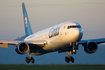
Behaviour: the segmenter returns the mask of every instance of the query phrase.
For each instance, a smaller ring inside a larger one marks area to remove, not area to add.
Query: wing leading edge
[[[16,45],[21,42],[33,45],[38,45],[36,46],[42,47],[46,45],[47,43],[47,41],[45,40],[41,40],[29,41],[14,41],[4,40],[0,40],[0,47],[7,48],[8,48],[8,45]]]
[[[101,38],[99,39],[94,39],[86,40],[82,40],[78,43],[80,44],[84,44],[90,41],[90,42],[94,42],[98,44],[105,43],[105,38]]]

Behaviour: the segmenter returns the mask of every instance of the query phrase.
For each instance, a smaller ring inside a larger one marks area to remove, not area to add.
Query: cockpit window
[[[74,26],[68,26],[67,29],[74,28],[80,28],[80,26],[78,25]]]

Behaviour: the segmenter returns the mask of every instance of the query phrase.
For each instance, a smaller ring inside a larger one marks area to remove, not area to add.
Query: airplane
[[[0,47],[7,48],[8,48],[8,45],[14,45],[15,47],[15,51],[19,54],[21,55],[22,54],[28,53],[29,56],[25,58],[25,60],[28,64],[30,62],[34,63],[35,61],[33,57],[31,57],[31,55],[35,55],[36,56],[45,54],[53,52],[57,52],[56,51],[59,53],[66,52],[68,53],[68,56],[65,57],[65,60],[68,64],[71,60],[72,63],[74,63],[74,58],[70,55],[75,54],[76,54],[77,49],[78,51],[78,47],[81,43],[86,53],[91,54],[96,52],[98,48],[98,44],[104,43],[105,42],[105,38],[95,39],[85,40],[81,40],[83,36],[83,31],[82,27],[78,22],[74,21],[67,21],[54,26],[48,28],[38,32],[34,33],[32,31],[28,16],[25,6],[24,1],[22,4],[23,15],[25,31],[27,37],[22,41],[14,41],[4,40],[0,40]]]

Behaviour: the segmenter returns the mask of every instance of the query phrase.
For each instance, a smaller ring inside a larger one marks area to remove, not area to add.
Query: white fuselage
[[[68,46],[70,43],[75,42],[79,42],[81,39],[83,35],[83,31],[81,25],[78,23],[74,21],[68,21],[63,23],[62,23],[49,28],[43,30],[35,33],[31,35],[24,39],[26,40],[23,41],[27,41],[42,40],[46,40],[47,41],[47,45],[46,45],[42,48],[47,51],[55,51],[59,49],[63,49],[61,48]],[[37,55],[36,53],[35,55]]]

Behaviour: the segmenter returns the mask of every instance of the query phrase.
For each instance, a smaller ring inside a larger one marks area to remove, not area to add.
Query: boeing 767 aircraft
[[[34,33],[32,33],[32,32],[29,20],[25,6],[25,5],[26,4],[22,3],[23,14],[24,22],[25,32],[27,37],[23,40],[25,41],[12,41],[4,40],[0,40],[0,47],[8,48],[8,45],[15,45],[16,47],[15,46],[15,51],[19,54],[23,54],[28,53],[29,55],[29,57],[26,57],[25,59],[27,63],[31,62],[34,63],[35,61],[33,57],[30,56],[32,55],[41,55],[52,52],[58,51],[58,53],[67,52],[69,56],[67,57],[66,55],[65,60],[68,64],[71,60],[72,63],[74,63],[74,58],[70,55],[72,54],[76,54],[76,50],[78,50],[78,46],[81,44],[82,44],[85,51],[85,52],[90,54],[96,52],[98,48],[98,45],[97,44],[103,43],[105,42],[105,38],[97,39],[85,40],[81,40],[83,35],[83,30],[81,26],[78,22],[72,21],[63,22],[63,23],[53,26],[38,32]]]

